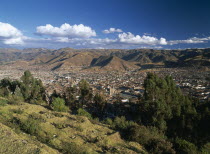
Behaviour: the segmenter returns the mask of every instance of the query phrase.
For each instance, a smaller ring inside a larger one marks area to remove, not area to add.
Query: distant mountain
[[[136,63],[126,61],[115,56],[101,56],[98,58],[93,59],[92,64],[91,62],[91,67],[97,67],[104,70],[115,70],[122,71],[134,69],[140,68],[134,64]]]
[[[117,49],[80,49],[64,48],[56,50],[40,48],[30,48],[21,50],[17,49],[0,49],[0,64],[17,61],[22,61],[21,64],[23,64],[25,60],[27,65],[40,65],[44,67],[48,68],[52,70],[70,70],[77,67],[81,69],[90,70],[104,70],[108,71],[113,70],[117,70],[122,71],[132,69],[139,69],[138,65],[139,66],[148,65],[162,65],[165,67],[185,67],[206,66],[210,66],[210,49],[195,49],[173,50],[164,50],[142,49],[133,49],[129,50]]]

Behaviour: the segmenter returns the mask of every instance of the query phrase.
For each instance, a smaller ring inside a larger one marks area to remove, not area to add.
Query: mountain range
[[[67,70],[75,69],[93,71],[95,70],[100,71],[115,71],[113,70],[122,71],[133,70],[143,68],[146,66],[155,67],[155,66],[170,67],[193,67],[210,66],[210,48],[202,49],[194,49],[172,50],[165,50],[143,49],[132,49],[128,50],[118,49],[80,49],[64,48],[56,50],[51,49],[39,48],[30,48],[22,50],[16,49],[0,49],[0,64],[18,65],[41,66],[48,68],[53,71]]]

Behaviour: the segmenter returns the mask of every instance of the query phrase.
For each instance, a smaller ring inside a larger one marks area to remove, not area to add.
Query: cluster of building
[[[210,72],[206,71],[195,70],[191,68],[190,69],[186,68],[157,68],[155,69],[150,69],[137,71],[117,72],[116,71],[110,72],[84,72],[80,71],[74,72],[56,72],[48,71],[40,69],[35,69],[31,70],[32,74],[37,78],[41,79],[44,84],[47,88],[48,93],[51,94],[55,90],[58,92],[62,91],[65,87],[76,86],[78,87],[79,82],[84,79],[89,83],[93,91],[93,93],[102,92],[111,103],[116,97],[120,97],[122,102],[136,101],[139,97],[143,95],[144,91],[143,84],[146,76],[148,72],[154,72],[160,76],[171,75],[176,83],[182,90],[185,95],[190,95],[198,98],[203,101],[210,100]],[[6,69],[2,68],[0,71],[0,79],[7,77],[14,79],[18,79],[23,75],[24,70],[20,69]]]

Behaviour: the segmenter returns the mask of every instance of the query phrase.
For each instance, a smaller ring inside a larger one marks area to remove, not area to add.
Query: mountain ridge
[[[57,50],[40,48],[30,48],[28,49],[18,50],[12,49],[4,49],[6,50],[0,49],[0,63],[22,61],[27,61],[31,65],[40,65],[48,68],[52,70],[69,70],[73,67],[81,67],[81,70],[86,69],[95,68],[107,71],[114,70],[121,70],[123,71],[131,69],[139,69],[141,65],[149,64],[153,64],[162,63],[164,67],[191,67],[195,63],[199,66],[210,66],[210,48],[202,49],[194,49],[172,50],[165,50],[143,49],[82,49],[62,48]]]

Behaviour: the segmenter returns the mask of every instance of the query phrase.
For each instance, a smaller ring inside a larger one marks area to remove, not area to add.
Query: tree
[[[65,112],[69,110],[67,106],[65,105],[65,101],[62,99],[58,97],[59,98],[55,98],[52,103],[52,105],[51,105],[53,110],[56,111],[61,112]]]
[[[164,131],[167,130],[168,125],[168,121],[173,119],[174,121],[178,120],[180,122],[181,117],[179,116],[186,114],[194,114],[196,113],[195,109],[192,104],[192,101],[187,96],[183,96],[181,92],[180,88],[177,87],[171,76],[166,76],[165,78],[161,78],[156,75],[157,74],[149,73],[146,78],[144,82],[144,86],[145,90],[144,97],[143,101],[139,104],[141,115],[141,121],[146,125],[151,126],[155,126]]]
[[[136,125],[129,127],[128,131],[126,132],[128,133],[127,135],[129,140],[137,142],[144,146],[148,151],[149,153],[153,153],[157,154],[162,153],[175,153],[175,152],[172,148],[172,144],[165,139],[165,137],[157,128],[153,127],[148,127]]]
[[[75,107],[76,95],[76,86],[72,86],[74,87],[70,87],[66,88],[66,89],[64,93],[64,97],[66,104],[70,107]]]
[[[9,96],[11,93],[10,89],[11,85],[11,80],[9,78],[5,78],[1,80],[0,85],[0,96]]]
[[[90,87],[90,86],[86,80],[82,79],[79,83],[80,93],[80,101],[82,106],[84,105],[88,105],[88,104],[92,99],[93,96],[92,91]]]
[[[103,111],[106,104],[106,101],[103,95],[99,93],[96,93],[96,94],[93,99],[94,103],[94,107],[96,107],[96,110],[101,114],[103,114]]]
[[[43,85],[41,80],[37,79],[35,79],[32,75],[30,71],[25,71],[23,76],[21,78],[22,84],[21,82],[20,88],[22,93],[25,100],[26,101],[30,103],[39,103],[39,101],[45,101],[45,89]]]

